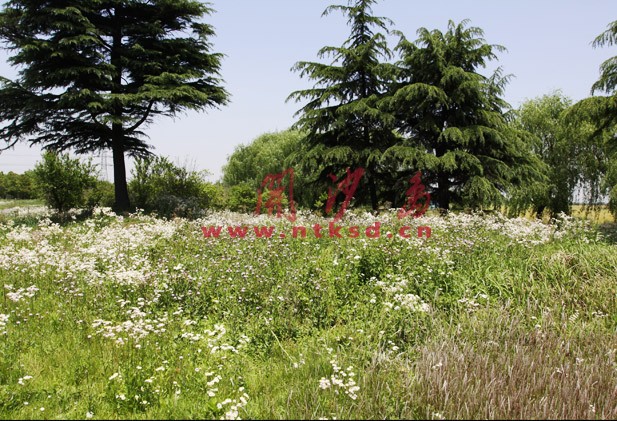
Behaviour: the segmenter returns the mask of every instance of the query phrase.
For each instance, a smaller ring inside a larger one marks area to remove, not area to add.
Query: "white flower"
[[[325,378],[321,378],[319,387],[322,389],[328,389],[331,385],[331,381]]]
[[[86,418],[89,419],[90,419],[95,415],[91,412],[89,410],[86,414]]]
[[[120,374],[116,372],[116,373],[113,374],[113,375],[109,377],[109,381],[111,381],[118,377],[119,375]]]

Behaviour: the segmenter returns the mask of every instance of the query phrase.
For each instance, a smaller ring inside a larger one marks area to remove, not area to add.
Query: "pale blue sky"
[[[175,120],[161,118],[147,129],[156,153],[201,170],[210,170],[213,182],[220,176],[222,167],[236,145],[245,144],[264,132],[287,129],[294,121],[293,115],[302,104],[284,102],[292,91],[309,87],[309,81],[290,71],[295,62],[316,60],[316,52],[325,45],[339,46],[348,35],[345,17],[336,13],[322,18],[321,13],[329,4],[344,4],[347,0],[213,0],[213,6],[217,12],[207,20],[215,26],[214,51],[226,54],[221,70],[226,88],[232,95],[230,105],[219,110],[178,116]],[[612,21],[617,20],[617,0],[518,0],[514,1],[482,0],[437,0],[420,2],[411,0],[383,0],[373,8],[377,15],[389,17],[409,39],[415,39],[418,27],[445,30],[449,18],[456,22],[469,18],[472,25],[483,28],[487,43],[504,45],[509,51],[500,54],[498,65],[515,77],[507,87],[505,98],[514,108],[525,100],[546,94],[558,89],[576,101],[589,95],[590,87],[598,77],[600,64],[609,57],[617,55],[617,48],[592,49],[591,42]],[[33,167],[40,156],[40,150],[22,145],[0,155],[0,171],[22,172]],[[0,52],[0,74],[12,78],[16,72],[6,64],[6,52]],[[107,173],[112,177],[111,166]]]

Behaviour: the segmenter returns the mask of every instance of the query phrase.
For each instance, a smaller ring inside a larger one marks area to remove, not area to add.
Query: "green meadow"
[[[0,419],[172,419],[399,418],[617,418],[617,330],[617,255],[614,224],[595,225],[581,219],[567,217],[546,223],[525,219],[507,219],[497,215],[453,214],[400,222],[395,213],[345,215],[342,226],[368,226],[379,220],[383,232],[394,232],[404,224],[431,226],[431,238],[315,238],[314,234],[303,238],[204,238],[201,226],[246,227],[273,225],[280,232],[290,231],[290,221],[225,212],[213,213],[197,221],[159,219],[139,214],[123,217],[102,210],[86,221],[54,222],[45,215],[17,214],[0,216]],[[299,215],[296,225],[328,224],[327,220],[307,213]]]

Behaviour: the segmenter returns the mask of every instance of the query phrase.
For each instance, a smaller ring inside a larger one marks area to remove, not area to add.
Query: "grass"
[[[44,202],[41,200],[16,200],[0,199],[0,210],[5,210],[15,208],[22,208],[33,207],[44,206]]]
[[[4,283],[0,299],[0,419],[151,419],[257,418],[261,419],[372,418],[600,418],[617,418],[617,299],[614,288],[617,277],[617,257],[615,240],[574,217],[550,226],[531,220],[461,214],[402,222],[390,213],[378,216],[384,231],[397,232],[402,223],[429,225],[433,231],[431,239],[378,238],[288,238],[204,239],[200,226],[276,225],[277,232],[291,229],[288,222],[219,212],[199,221],[160,220],[140,215],[122,218],[107,214],[59,226],[44,218],[24,223],[5,218],[0,224],[0,275]],[[368,215],[350,215],[342,225],[366,227],[378,220]],[[297,225],[329,224],[327,220],[304,214]],[[614,226],[607,224],[603,232],[610,233]]]

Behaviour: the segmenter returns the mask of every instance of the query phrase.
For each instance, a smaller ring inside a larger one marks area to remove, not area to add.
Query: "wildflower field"
[[[229,213],[213,213],[201,220],[164,220],[139,214],[123,217],[99,209],[91,219],[56,224],[44,214],[0,214],[0,419],[297,418],[617,418],[617,245],[609,224],[600,230],[583,221],[564,217],[549,224],[494,215],[451,214],[445,217],[429,216],[404,223],[431,226],[432,238],[314,238],[204,238],[201,226],[276,226],[289,231],[289,221]],[[383,230],[395,232],[402,224],[394,213],[346,215],[341,225],[368,226],[381,221]],[[298,215],[297,225],[329,224],[327,220],[308,214]]]

